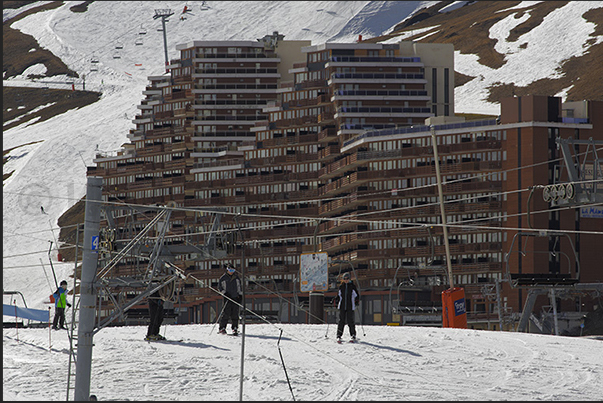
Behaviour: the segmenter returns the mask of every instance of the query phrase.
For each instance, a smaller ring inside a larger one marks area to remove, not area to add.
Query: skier
[[[359,303],[360,297],[358,290],[354,283],[350,281],[350,274],[346,272],[343,276],[343,281],[338,291],[338,295],[334,298],[334,302],[337,306],[340,312],[337,333],[337,340],[340,344],[345,325],[347,323],[352,342],[356,340],[355,316],[355,310]]]
[[[71,307],[71,304],[67,302],[66,298],[67,292],[67,281],[62,280],[59,288],[54,292],[53,296],[55,300],[55,314],[53,322],[53,330],[66,329],[65,324],[65,307],[67,306]]]
[[[164,313],[163,300],[160,296],[158,289],[155,293],[148,297],[148,308],[150,320],[146,337],[143,339],[147,341],[158,340],[166,340],[166,338],[159,334],[161,325],[164,317]]]
[[[219,291],[224,295],[224,307],[222,315],[219,325],[219,333],[226,334],[226,329],[229,319],[232,321],[232,335],[238,335],[239,305],[242,300],[242,283],[236,272],[235,268],[229,264],[226,267],[227,271],[219,280]]]

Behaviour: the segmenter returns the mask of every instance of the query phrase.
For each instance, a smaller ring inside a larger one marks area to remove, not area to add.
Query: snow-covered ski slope
[[[460,329],[357,325],[360,342],[336,344],[336,325],[274,324],[246,324],[245,338],[219,334],[213,324],[198,325],[165,325],[160,332],[169,339],[184,339],[179,343],[145,342],[146,326],[104,328],[94,336],[90,391],[102,401],[239,401],[242,343],[245,342],[243,367],[243,400],[268,401],[599,401],[603,393],[603,341],[584,338]],[[69,344],[66,332],[53,332],[51,350],[47,329],[18,329],[19,343],[15,329],[5,329],[3,333],[3,400],[61,401],[65,399]],[[343,340],[349,337],[346,327]]]

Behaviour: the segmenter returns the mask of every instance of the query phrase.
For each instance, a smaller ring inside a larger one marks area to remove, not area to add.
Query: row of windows
[[[253,159],[275,157],[289,155],[293,155],[297,153],[304,154],[314,154],[318,152],[318,144],[308,144],[306,145],[299,145],[295,147],[281,147],[248,151],[247,155],[249,159]],[[301,168],[296,170],[296,172],[307,172],[318,171],[321,165],[316,163],[307,165],[311,168],[308,170]]]
[[[190,76],[192,72],[192,67],[190,66],[186,66],[188,67],[176,68],[175,68],[171,70],[172,74],[173,77],[186,76]]]
[[[434,158],[430,157],[426,157],[416,158],[410,155],[408,158],[404,158],[380,161],[376,161],[368,163],[368,168],[373,171],[378,171],[402,169],[410,168],[433,165]],[[501,157],[506,156],[506,152],[497,151],[492,152],[487,152],[468,154],[459,154],[444,156],[442,160],[440,160],[440,166],[448,164],[468,162],[491,161],[501,161]]]
[[[282,96],[282,100],[285,104],[292,101],[295,100],[314,99],[318,97],[319,92],[316,88],[312,90],[298,91],[283,93]]]
[[[388,249],[411,248],[430,245],[431,241],[427,238],[398,238],[394,237],[389,239],[377,239],[369,241],[370,249]],[[501,232],[489,232],[485,233],[465,234],[457,236],[450,236],[449,241],[452,245],[457,244],[462,244],[467,245],[479,243],[494,243],[501,242]],[[437,245],[444,245],[444,241],[440,235],[433,242]],[[491,254],[478,254],[473,255],[475,259],[487,257]]]
[[[279,194],[286,192],[300,191],[317,188],[317,182],[301,182],[297,183],[286,183],[254,186],[243,188],[230,188],[214,189],[200,190],[195,193],[197,199],[205,199],[213,197],[232,197],[246,194],[251,195],[274,194]]]
[[[308,133],[319,133],[323,128],[319,126],[307,126],[302,129],[298,128],[293,128],[287,133],[299,133],[300,130]],[[256,137],[258,141],[262,141],[278,137],[276,133],[268,131],[261,131],[256,133]]]
[[[323,108],[318,108],[299,108],[291,110],[275,112],[270,114],[271,121],[276,121],[286,119],[290,119],[301,118],[307,116],[318,116],[321,112]]]
[[[153,106],[153,112],[157,113],[159,112],[163,112],[180,109],[184,109],[186,106],[190,104],[190,101],[180,101],[178,102],[166,103],[158,104]],[[146,111],[147,110],[143,110],[143,115]]]
[[[180,91],[189,90],[192,88],[192,84],[182,84],[180,85],[168,86],[162,87],[162,93],[164,96],[169,95],[176,90]]]
[[[258,47],[196,47],[196,53],[200,55],[215,54],[230,54],[237,55],[235,54],[256,53],[262,53],[264,48]]]
[[[127,197],[130,198],[140,199],[144,198],[148,198],[178,194],[184,193],[184,186],[176,186],[174,187],[158,188],[139,191],[133,192],[127,192]]]

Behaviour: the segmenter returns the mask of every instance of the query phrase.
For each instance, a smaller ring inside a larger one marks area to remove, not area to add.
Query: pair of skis
[[[225,331],[219,331],[218,334],[229,335],[234,336],[238,336],[239,334],[238,332],[228,333]]]
[[[183,342],[183,339],[175,340],[147,340],[145,339],[149,344],[153,342],[154,343],[172,343]]]
[[[350,343],[354,343],[358,342],[358,339],[353,338],[348,341]],[[337,342],[338,344],[342,344],[343,342],[341,338],[337,338]]]

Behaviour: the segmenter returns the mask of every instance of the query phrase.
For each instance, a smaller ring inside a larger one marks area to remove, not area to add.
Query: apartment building
[[[197,41],[177,46],[181,58],[170,62],[170,75],[151,77],[129,140],[120,155],[98,156],[87,175],[103,177],[103,198],[112,204],[110,217],[120,239],[132,238],[151,218],[152,205],[174,206],[166,238],[170,259],[190,276],[181,295],[178,323],[212,321],[222,298],[213,291],[226,261],[245,266],[247,306],[257,312],[270,312],[281,321],[308,322],[308,293],[300,293],[300,256],[305,253],[326,252],[330,258],[327,298],[334,293],[340,274],[351,270],[363,293],[362,323],[436,324],[441,317],[440,293],[449,287],[434,167],[432,136],[437,136],[444,188],[454,284],[465,288],[472,326],[491,326],[499,301],[508,313],[519,312],[528,291],[506,287],[506,253],[514,235],[505,229],[517,214],[525,214],[525,197],[513,192],[537,184],[549,184],[551,177],[532,177],[532,164],[551,159],[554,138],[578,131],[588,137],[595,126],[592,122],[566,123],[560,121],[561,102],[534,97],[521,102],[528,112],[504,101],[501,118],[469,123],[454,117],[454,74],[452,45],[407,43],[379,44],[359,43],[311,45],[303,41],[285,41],[277,32],[255,41]],[[140,274],[141,260],[132,255],[116,265],[113,276]],[[538,272],[544,268],[538,260],[522,262],[520,273]],[[213,232],[218,240],[209,255],[200,252]],[[334,322],[334,312],[325,309],[325,321]],[[503,289],[493,301],[493,288],[498,284]],[[547,149],[538,143],[545,132]],[[601,106],[592,102],[590,116]],[[519,157],[526,170],[516,170]],[[541,224],[541,213],[533,223]]]

